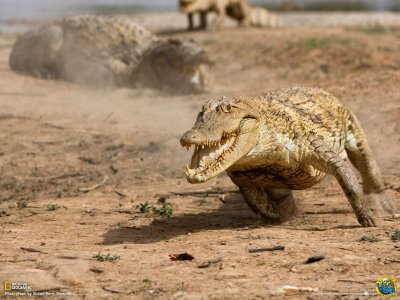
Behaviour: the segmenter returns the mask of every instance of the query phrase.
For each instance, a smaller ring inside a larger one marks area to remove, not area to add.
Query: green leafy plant
[[[146,203],[139,203],[136,207],[139,211],[141,213],[146,213],[150,211],[152,207],[150,206],[149,202],[144,202]]]
[[[361,241],[376,242],[382,241],[382,239],[378,237],[374,236],[363,236],[358,240]]]
[[[114,261],[120,259],[120,255],[116,254],[111,255],[110,253],[106,254],[103,254],[99,252],[99,253],[93,256],[93,258],[99,261]]]
[[[52,211],[56,210],[62,207],[57,204],[48,204],[47,206],[47,210]]]
[[[8,213],[6,213],[8,212],[4,210],[0,210],[0,217],[3,217],[11,215]]]
[[[394,241],[400,241],[400,230],[396,230],[394,234],[391,236],[391,240]]]
[[[172,205],[168,202],[167,203],[166,198],[162,197],[158,199],[157,205],[158,203],[159,207],[153,207],[153,211],[154,213],[163,217],[168,217],[168,218],[173,216],[173,209]]]

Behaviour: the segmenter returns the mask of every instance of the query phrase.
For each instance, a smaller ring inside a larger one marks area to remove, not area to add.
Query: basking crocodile
[[[79,84],[106,87],[114,86],[137,87],[146,87],[170,90],[176,92],[199,92],[208,88],[210,80],[206,67],[212,63],[208,53],[192,41],[175,39],[161,40],[147,30],[126,18],[109,16],[77,16],[63,19],[28,32],[19,37],[13,47],[9,60],[10,67],[16,71],[38,77],[49,78],[59,78]]]
[[[385,193],[385,187],[377,164],[373,158],[363,132],[355,116],[340,104],[338,100],[330,94],[318,88],[291,88],[278,90],[256,98],[241,98],[213,100],[205,104],[198,116],[194,127],[183,135],[180,141],[182,146],[189,148],[194,144],[195,148],[190,165],[186,170],[187,180],[191,183],[205,182],[226,170],[229,176],[238,187],[249,205],[253,210],[266,218],[281,221],[286,219],[296,210],[292,190],[309,188],[322,180],[326,174],[333,174],[339,183],[352,207],[360,224],[364,226],[375,226],[365,194],[378,199],[385,211],[394,213],[395,207]],[[347,157],[360,172],[363,180],[363,186],[361,187],[353,170],[345,160]]]

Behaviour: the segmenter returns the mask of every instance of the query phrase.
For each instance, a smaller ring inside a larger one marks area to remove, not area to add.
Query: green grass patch
[[[168,218],[173,216],[174,211],[172,206],[171,203],[167,202],[165,197],[160,197],[157,202],[154,206],[152,205],[148,202],[140,203],[136,205],[136,209],[141,213],[147,213],[151,211],[154,214],[162,217],[166,217]]]
[[[8,211],[3,210],[0,210],[0,217],[3,217],[11,215],[7,212]]]
[[[306,40],[305,43],[306,48],[311,49],[316,49],[325,48],[331,45],[333,39],[326,37],[322,38],[311,38]]]
[[[374,242],[378,242],[382,241],[382,239],[378,237],[374,236],[363,236],[358,240],[361,241]]]
[[[114,261],[120,259],[120,255],[116,254],[113,254],[113,255],[109,253],[107,254],[103,254],[99,252],[100,253],[98,253],[91,258],[93,258],[97,260],[102,262],[107,261]]]
[[[362,26],[350,27],[349,29],[353,31],[360,32],[366,34],[373,35],[377,35],[400,32],[400,28],[399,27],[395,27],[385,26],[379,23],[373,23],[375,24],[371,24]]]
[[[311,49],[326,48],[334,44],[341,45],[363,45],[360,41],[349,38],[344,38],[328,37],[325,37],[321,38],[313,38],[306,41],[306,44],[307,48]]]
[[[158,207],[153,207],[153,212],[157,215],[164,217],[172,217],[174,212],[173,209],[172,205],[168,202],[167,203],[166,198],[162,197],[157,201]]]
[[[140,204],[136,205],[136,209],[138,209],[140,213],[145,213],[149,212],[152,208],[149,203],[150,202],[147,202],[143,203],[138,203]]]
[[[400,241],[400,230],[396,230],[394,234],[391,236],[391,240],[394,241]]]
[[[47,210],[52,211],[57,210],[61,208],[62,207],[57,204],[48,204],[47,206]]]

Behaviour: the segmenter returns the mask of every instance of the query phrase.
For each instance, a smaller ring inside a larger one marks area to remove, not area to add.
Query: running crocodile
[[[377,200],[384,210],[391,213],[395,211],[394,205],[385,192],[385,186],[378,166],[372,155],[364,134],[356,118],[351,111],[347,109],[331,94],[319,88],[289,88],[278,90],[253,99],[243,97],[230,99],[224,98],[207,102],[198,115],[194,127],[185,133],[180,140],[181,145],[187,148],[195,147],[190,166],[186,167],[186,178],[191,183],[202,183],[216,176],[226,170],[229,177],[239,188],[246,201],[252,210],[269,220],[281,222],[292,216],[296,208],[292,190],[306,189],[320,182],[327,174],[331,174],[336,178],[350,203],[360,224],[365,227],[376,226],[367,200],[367,196]],[[348,158],[361,175],[363,182],[362,187],[346,158]]]

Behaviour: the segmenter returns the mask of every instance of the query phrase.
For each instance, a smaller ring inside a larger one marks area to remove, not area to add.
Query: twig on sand
[[[278,245],[278,246],[263,248],[259,248],[249,249],[248,252],[251,253],[261,252],[268,251],[282,251],[286,248],[284,246]]]
[[[74,172],[72,173],[68,173],[56,176],[52,176],[44,178],[45,180],[49,180],[64,179],[70,177],[75,177],[84,175],[86,175],[80,172]]]
[[[37,180],[48,181],[60,179],[64,179],[69,177],[73,177],[82,176],[86,174],[79,172],[74,172],[72,173],[67,173],[55,176],[41,177],[27,177],[23,178],[19,177],[16,177],[16,179],[21,180]]]
[[[47,254],[47,253],[40,250],[34,248],[24,247],[20,247],[20,249],[26,251],[30,252],[39,253]]]
[[[347,282],[361,284],[365,284],[365,282],[358,281],[349,279],[339,279],[336,281],[341,282]]]
[[[65,128],[63,126],[57,125],[51,123],[47,123],[47,122],[42,125],[45,127],[47,127],[60,130],[64,130]]]
[[[85,193],[89,192],[90,191],[94,190],[100,187],[106,183],[106,181],[110,178],[106,175],[101,182],[94,185],[90,187],[84,188],[79,188],[79,191]]]
[[[54,141],[32,141],[33,144],[40,145],[54,145],[60,142]]]
[[[119,191],[115,190],[113,190],[114,193],[121,197],[125,197],[123,198],[127,197],[127,195]]]
[[[210,266],[211,264],[215,264],[221,261],[222,261],[223,257],[216,257],[218,258],[211,259],[206,262],[203,263],[198,265],[197,267],[200,268],[206,268]]]
[[[105,124],[109,118],[113,115],[113,112],[110,112],[103,121],[102,124]]]
[[[114,293],[127,293],[125,292],[120,290],[107,286],[102,286],[102,289],[109,292]]]
[[[182,192],[171,192],[167,194],[161,195],[155,195],[157,196],[161,196],[167,198],[171,196],[171,195],[180,196],[187,196],[202,197],[206,197],[208,196],[213,197],[217,197],[220,195],[221,195],[229,193],[240,193],[239,190],[206,190],[204,191]]]
[[[322,260],[326,257],[321,255],[320,255],[318,256],[312,256],[307,259],[304,263],[307,264],[314,263]]]
[[[66,259],[70,260],[79,259],[79,257],[75,256],[61,255],[60,256],[56,256],[56,258],[62,259]]]

